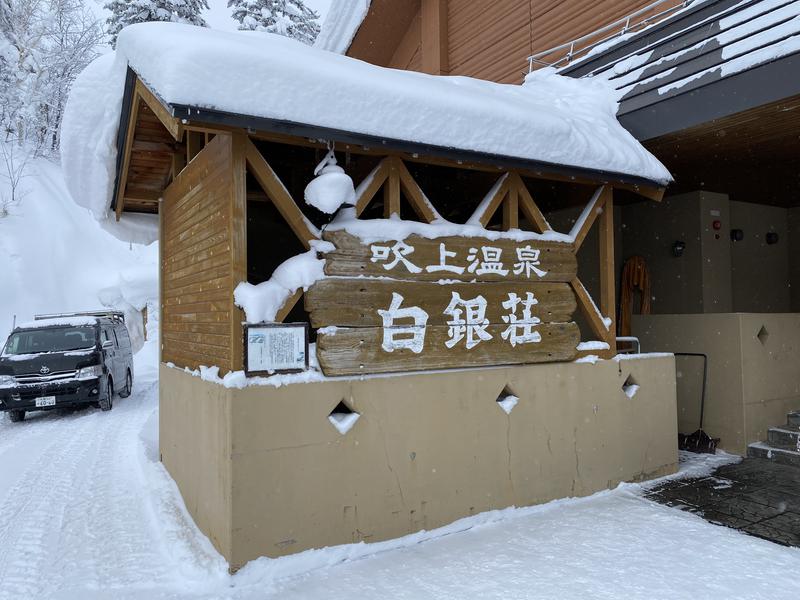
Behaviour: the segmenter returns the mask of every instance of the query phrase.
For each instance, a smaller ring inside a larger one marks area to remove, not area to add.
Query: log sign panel
[[[326,254],[325,277],[306,292],[305,305],[314,328],[318,328],[317,353],[322,372],[330,376],[562,361],[574,360],[579,339],[578,326],[571,320],[577,304],[569,282],[576,275],[577,263],[570,244],[549,241],[498,239],[452,236],[431,239],[413,235],[401,240],[367,243],[342,230],[326,231],[323,238],[335,245],[335,250]]]

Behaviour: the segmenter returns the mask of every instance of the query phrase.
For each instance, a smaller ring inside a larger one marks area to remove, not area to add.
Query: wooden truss
[[[594,224],[599,223],[600,245],[600,304],[596,304],[579,278],[575,277],[570,283],[581,311],[596,338],[609,346],[608,350],[590,352],[607,357],[616,354],[613,204],[612,187],[605,185],[598,188],[570,232],[573,253],[577,254]],[[356,214],[360,216],[382,188],[383,192],[384,219],[401,215],[401,201],[404,197],[417,216],[424,222],[432,223],[442,218],[409,172],[403,160],[397,156],[388,156],[380,162],[356,189]],[[518,172],[507,172],[500,177],[470,218],[467,223],[486,227],[498,210],[502,210],[502,230],[507,231],[520,228],[521,221],[538,233],[545,234],[553,231]],[[243,151],[247,168],[305,248],[310,250],[312,241],[320,238],[320,232],[306,217],[268,162],[249,138],[243,137]],[[298,290],[284,305],[276,316],[276,321],[283,321],[303,296],[302,290]]]

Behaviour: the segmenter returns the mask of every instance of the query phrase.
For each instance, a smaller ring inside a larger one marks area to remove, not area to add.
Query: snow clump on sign
[[[335,247],[328,242],[315,240],[311,242],[312,249],[307,252],[290,258],[277,267],[269,280],[256,285],[245,282],[239,283],[234,291],[235,304],[244,310],[247,322],[251,323],[270,322],[274,321],[278,312],[288,299],[299,289],[306,290],[317,281],[324,277],[324,260],[317,257],[318,252],[331,252]]]

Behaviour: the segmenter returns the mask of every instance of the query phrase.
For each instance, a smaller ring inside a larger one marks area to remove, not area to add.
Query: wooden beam
[[[190,131],[186,133],[186,160],[187,164],[202,150],[206,142],[206,134],[194,131]]]
[[[304,293],[302,287],[301,289],[296,290],[294,294],[288,298],[282,307],[277,312],[275,320],[277,322],[283,322],[287,318],[289,314],[302,297]]]
[[[154,94],[137,78],[135,86],[135,91],[153,112],[162,124],[177,142],[183,138],[183,128],[180,120],[172,116],[170,112],[162,101]]]
[[[598,215],[602,210],[606,197],[604,191],[607,186],[598,187],[590,201],[586,206],[571,230],[570,235],[573,239],[573,244],[576,252],[579,250]]]
[[[575,293],[578,306],[588,323],[592,332],[597,338],[597,340],[608,343],[612,347],[613,338],[615,337],[612,330],[607,326],[603,316],[592,298],[578,277],[576,277],[569,283]]]
[[[385,156],[389,155],[396,156],[405,162],[411,162],[500,174],[508,170],[508,165],[496,164],[474,160],[457,160],[408,152],[390,151],[383,148],[337,142],[337,151],[347,152],[358,155]],[[552,172],[545,169],[530,169],[518,168],[514,170],[524,177],[540,180],[565,182],[575,184],[594,185],[610,185],[617,189],[624,189],[654,200],[659,200],[663,196],[665,189],[662,185],[630,184],[603,179]],[[326,143],[301,137],[258,130],[249,134],[250,138],[324,150],[328,147]],[[211,124],[194,123],[184,125],[185,130],[222,131],[235,129],[229,127]]]
[[[612,353],[616,354],[616,286],[614,248],[614,219],[613,192],[611,188],[605,186],[603,194],[605,196],[603,210],[599,220],[600,266],[600,309],[601,313],[611,319],[610,334],[607,340],[611,348]]]
[[[131,108],[127,125],[125,146],[123,152],[123,159],[122,168],[119,174],[117,190],[117,196],[115,200],[115,215],[116,221],[119,221],[123,212],[132,150],[134,142],[136,125],[138,118],[140,98],[134,88]]]
[[[511,176],[513,180],[512,183],[517,187],[519,208],[530,223],[534,226],[538,233],[544,233],[552,230],[552,228],[535,202],[519,174],[515,172]]]
[[[361,183],[356,190],[356,196],[355,211],[357,216],[360,216],[373,198],[379,189],[383,186],[389,175],[388,159],[384,159],[373,169]]]
[[[294,201],[288,191],[270,166],[249,138],[244,141],[246,162],[252,174],[272,201],[282,216],[306,249],[310,249],[310,241],[319,238],[319,231],[310,223]]]
[[[393,163],[399,173],[401,186],[409,203],[419,218],[428,223],[441,219],[442,218],[425,195],[406,167],[402,160],[396,157],[392,157]]]
[[[467,222],[467,224],[476,225],[486,227],[508,192],[509,186],[509,174],[507,173],[500,177],[487,194]]]
[[[249,141],[244,133],[232,135],[231,144],[232,159],[231,170],[232,183],[229,195],[229,213],[231,268],[231,280],[234,287],[241,282],[246,282],[248,274],[247,265],[247,187],[246,178],[247,170],[246,153],[247,149],[246,145]],[[244,333],[242,323],[245,319],[244,311],[236,307],[232,293],[229,299],[231,319],[231,367],[233,371],[244,370]]]
[[[395,160],[390,158],[388,161],[388,179],[384,187],[384,218],[388,219],[395,215],[400,216],[401,202],[400,175]]]
[[[421,5],[421,70],[426,73],[437,75],[447,74],[449,69],[448,62],[448,29],[447,25],[448,5],[447,0],[422,0]]]
[[[503,203],[503,230],[508,231],[514,229],[519,229],[519,215],[518,188],[514,185],[509,185],[509,189],[504,202]]]

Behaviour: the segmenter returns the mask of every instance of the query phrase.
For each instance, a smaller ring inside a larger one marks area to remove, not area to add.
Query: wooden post
[[[616,290],[614,244],[614,216],[613,191],[611,187],[606,186],[603,193],[604,199],[602,212],[599,217],[600,269],[600,310],[604,316],[612,321],[607,339],[612,355],[616,355]]]
[[[400,216],[400,205],[401,201],[400,186],[400,175],[394,160],[389,159],[389,176],[384,188],[384,218],[389,218],[393,215]]]
[[[446,74],[449,70],[448,61],[448,53],[447,0],[422,0],[421,7],[421,64],[423,72],[436,75]]]
[[[510,185],[506,198],[503,204],[503,230],[506,231],[519,228],[519,218],[518,191],[515,185]]]
[[[232,159],[231,187],[229,201],[231,256],[231,281],[234,289],[239,282],[247,281],[247,201],[246,178],[247,168],[246,155],[248,140],[245,134],[241,133],[232,134],[232,143],[231,147]],[[245,318],[242,310],[235,306],[233,297],[231,293],[231,331],[230,335],[231,345],[231,370],[238,371],[244,369],[243,348],[243,331],[242,322]]]

